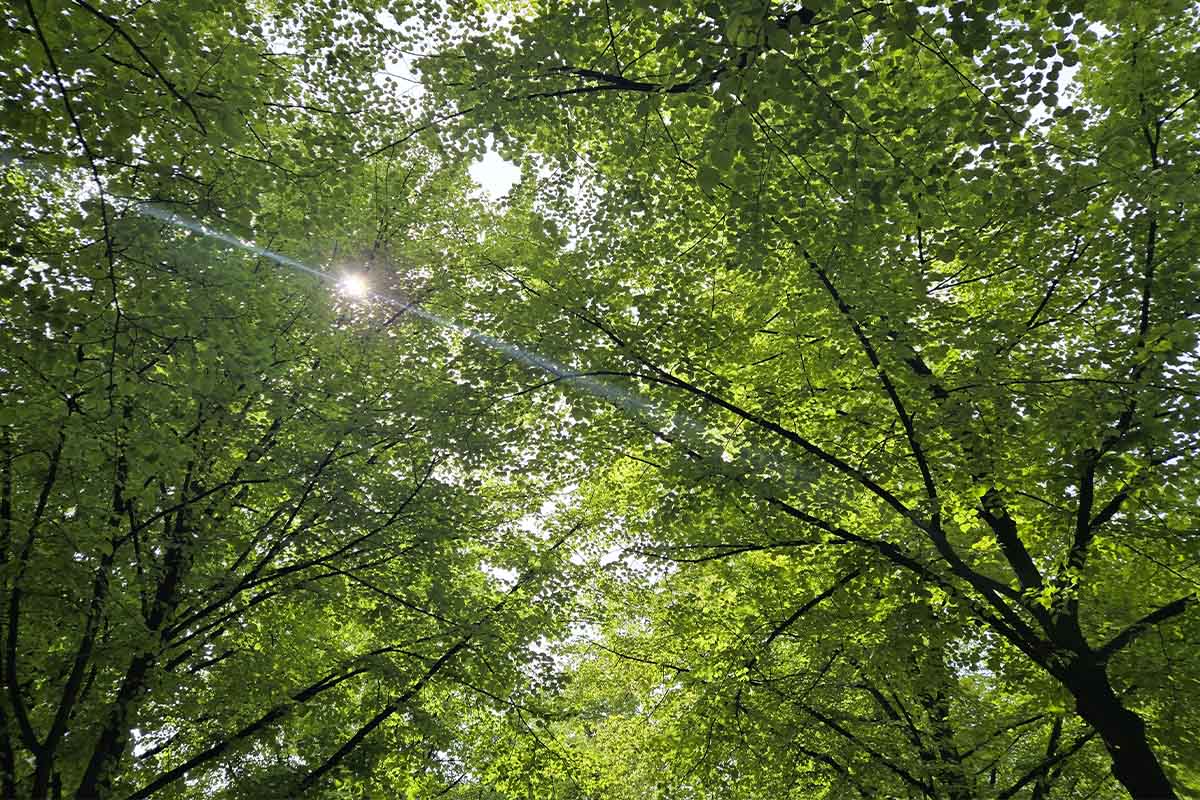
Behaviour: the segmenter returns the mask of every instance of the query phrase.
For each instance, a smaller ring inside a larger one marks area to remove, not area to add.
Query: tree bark
[[[133,658],[115,698],[110,706],[109,712],[76,794],[77,799],[105,797],[111,788],[111,780],[114,769],[124,755],[129,739],[129,719],[134,703],[143,692],[155,660],[153,654],[143,653]]]
[[[1064,684],[1074,697],[1079,715],[1095,730],[1104,743],[1111,757],[1113,775],[1128,791],[1135,800],[1175,800],[1177,796],[1147,738],[1145,724],[1137,714],[1125,707],[1114,690],[1103,665],[1083,662],[1069,666],[1063,675]]]
[[[155,645],[133,656],[114,698],[76,793],[77,800],[86,800],[108,796],[114,774],[125,756],[130,736],[130,718],[138,701],[147,691],[158,666],[158,658],[165,644],[163,628],[179,603],[179,590],[190,563],[188,552],[190,531],[189,509],[185,506],[176,512],[174,523],[167,534],[168,544],[163,563],[164,573],[158,585],[153,603],[145,620],[148,630],[157,635],[158,641]],[[191,464],[179,495],[184,499],[193,486]]]

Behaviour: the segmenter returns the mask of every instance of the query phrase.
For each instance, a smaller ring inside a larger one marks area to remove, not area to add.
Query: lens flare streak
[[[693,453],[701,456],[721,472],[742,472],[729,462],[721,446],[713,442],[707,426],[685,414],[674,413],[666,423],[661,418],[666,410],[650,403],[637,394],[610,382],[583,375],[541,355],[427,310],[402,298],[371,290],[362,275],[338,275],[323,271],[249,241],[215,229],[208,225],[151,205],[137,205],[136,212],[237,248],[285,267],[316,277],[348,295],[375,300],[401,309],[433,325],[448,329],[532,368],[547,373],[556,381],[569,379],[569,386],[582,390],[623,410],[632,417],[648,424],[648,432],[667,441],[680,441]],[[761,452],[743,450],[738,454],[744,468],[749,465],[770,474],[782,466]]]

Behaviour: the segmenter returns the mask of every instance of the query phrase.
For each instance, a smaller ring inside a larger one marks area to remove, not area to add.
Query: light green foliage
[[[1196,352],[1200,7],[1186,2],[723,3],[604,0],[352,5],[320,3],[129,5],[17,3],[0,26],[3,173],[0,188],[0,586],[0,797],[168,797],[947,798],[1187,797],[1200,792]],[[522,167],[523,180],[498,204],[473,199],[465,168],[489,140]],[[374,299],[344,297],[304,269],[366,274]],[[386,72],[413,66],[423,80],[420,96]]]
[[[591,419],[580,440],[611,466],[614,541],[677,565],[656,587],[664,603],[620,605],[602,642],[618,650],[627,607],[646,619],[636,655],[704,673],[706,690],[646,721],[644,738],[622,736],[612,747],[632,760],[645,747],[690,767],[654,777],[667,797],[754,791],[771,774],[810,775],[834,796],[925,793],[885,764],[928,775],[937,796],[994,796],[1095,728],[1069,759],[1013,791],[1026,796],[1070,796],[1112,756],[1116,781],[1097,790],[1155,796],[1195,791],[1196,722],[1166,697],[1195,692],[1196,418],[1195,366],[1197,7],[1183,2],[1150,11],[1127,4],[957,3],[945,5],[608,3],[542,4],[421,63],[438,99],[473,109],[446,143],[469,149],[488,130],[512,156],[551,166],[532,207],[560,222],[572,243],[507,253],[475,302],[480,310],[503,297],[502,336],[535,342],[579,372],[601,372],[638,402],[604,409],[581,384],[569,400]],[[816,728],[821,747],[754,757],[754,775],[657,723],[715,728],[733,750],[763,746],[737,703],[773,687],[738,690],[749,654],[728,640],[786,618],[769,593],[831,584],[838,566],[861,568],[858,592],[838,604],[837,648],[809,644],[769,717],[786,721],[772,740],[780,745]],[[863,665],[859,680],[904,682],[943,668],[949,738],[961,754],[995,735],[972,759],[1004,751],[994,783],[984,763],[967,760],[967,784],[914,752],[864,756],[884,710],[855,688],[853,658]],[[712,562],[750,560],[765,552],[786,559],[805,581],[729,573],[712,589]],[[806,691],[830,724],[781,707]],[[580,667],[597,696],[619,691]],[[529,205],[516,195],[508,218],[521,226]],[[1022,714],[1048,714],[1030,728],[1008,730]],[[916,646],[931,649],[932,666],[909,661]],[[572,181],[583,189],[574,200],[558,199]],[[654,691],[629,684],[646,708]],[[839,718],[862,746],[836,732]],[[871,640],[898,627],[912,635]]]
[[[5,11],[0,266],[0,580],[3,584],[0,797],[209,797],[374,796],[408,786],[418,794],[442,787],[453,771],[433,756],[454,735],[449,720],[467,703],[504,695],[529,670],[531,640],[554,633],[565,526],[546,518],[540,540],[519,525],[557,486],[541,420],[499,416],[491,391],[491,369],[462,336],[403,312],[404,303],[437,303],[447,288],[440,264],[461,239],[471,240],[477,208],[462,192],[463,171],[416,146],[394,147],[361,162],[404,108],[391,83],[371,77],[397,54],[398,39],[366,7],[212,4],[136,8],[80,2],[64,6],[33,3]],[[348,269],[365,271],[378,298],[355,301],[291,263],[337,275]],[[515,586],[490,576],[511,569]]]

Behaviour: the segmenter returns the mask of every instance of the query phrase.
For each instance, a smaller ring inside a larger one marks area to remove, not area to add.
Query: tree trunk
[[[131,660],[116,696],[111,703],[108,715],[76,793],[76,800],[90,800],[109,796],[113,777],[125,756],[130,736],[130,719],[140,698],[148,691],[150,682],[158,666],[158,658],[165,644],[164,626],[178,605],[180,585],[190,565],[188,553],[190,529],[188,508],[177,511],[173,526],[169,529],[167,551],[163,560],[164,574],[158,584],[153,602],[145,620],[148,629],[158,635],[157,647],[136,654]],[[179,496],[186,497],[189,488],[194,488],[190,465]]]
[[[1174,800],[1177,796],[1146,736],[1145,724],[1139,716],[1125,707],[1111,685],[1104,666],[1093,663],[1082,663],[1068,668],[1063,677],[1064,684],[1075,698],[1079,715],[1094,728],[1104,743],[1111,757],[1113,774],[1135,800]]]
[[[961,755],[954,741],[954,733],[951,723],[948,697],[941,686],[934,691],[925,693],[919,700],[927,713],[933,739],[937,748],[937,760],[934,772],[935,782],[949,800],[971,800],[978,795],[972,786],[973,782],[963,763]]]

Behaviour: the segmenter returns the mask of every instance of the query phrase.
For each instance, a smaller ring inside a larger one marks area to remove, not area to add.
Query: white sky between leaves
[[[498,200],[508,193],[521,177],[521,170],[517,165],[501,157],[495,148],[493,137],[488,136],[484,156],[475,160],[468,166],[468,174],[478,187],[478,194],[491,201]],[[388,59],[381,77],[386,76],[410,84],[403,94],[416,98],[425,92],[418,73],[413,68],[414,56],[410,55],[398,60]],[[376,21],[386,28],[398,31],[404,30],[404,26],[387,10],[376,13]]]
[[[474,194],[494,202],[504,197],[521,178],[521,168],[502,157],[496,149],[493,137],[488,136],[483,156],[471,162],[468,168],[468,175],[478,188]],[[396,60],[388,59],[383,74],[408,84],[403,93],[414,97],[424,94],[424,88],[413,66],[413,57],[409,56]],[[1079,66],[1062,67],[1059,82],[1062,89],[1060,96],[1066,105],[1074,100],[1079,90],[1075,78]],[[485,563],[483,571],[503,585],[510,585],[517,577],[516,571]],[[376,19],[382,26],[401,31],[404,27],[388,11],[378,13]],[[623,554],[620,547],[613,546],[600,559],[602,565],[619,560]],[[1032,126],[1050,115],[1052,110],[1040,104],[1033,109]],[[540,530],[542,519],[533,520],[526,518],[521,525],[532,533]],[[1100,37],[1109,33],[1099,25],[1094,30]],[[360,287],[346,285],[345,290],[354,293],[360,292]],[[571,559],[578,563],[578,556]]]
[[[507,194],[521,177],[521,170],[517,165],[501,157],[494,147],[493,139],[489,136],[487,142],[487,148],[483,157],[472,162],[468,169],[469,175],[478,186],[481,194],[491,200],[497,200]]]

